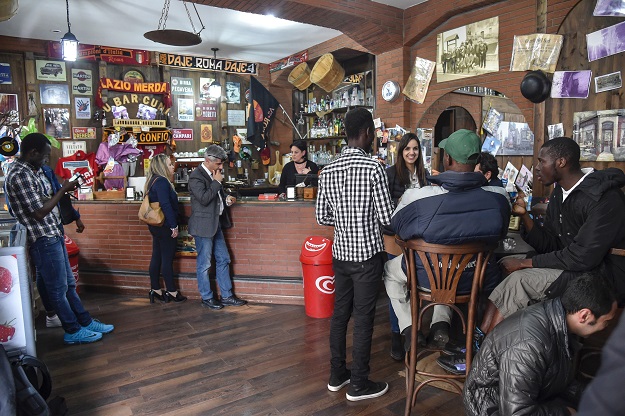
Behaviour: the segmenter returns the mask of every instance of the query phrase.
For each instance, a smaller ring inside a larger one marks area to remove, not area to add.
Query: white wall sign
[[[86,141],[62,141],[62,147],[63,157],[67,157],[72,155],[76,153],[76,152],[80,150],[86,153],[87,148]],[[86,167],[81,165],[82,166],[72,166],[74,169],[78,167]],[[63,166],[64,168],[71,169],[70,167]],[[87,166],[88,168],[88,161],[85,161]]]
[[[228,122],[228,126],[244,126],[246,125],[245,120],[245,110],[228,110],[227,113]]]

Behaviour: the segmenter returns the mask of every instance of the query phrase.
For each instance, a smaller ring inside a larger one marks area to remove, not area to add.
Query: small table
[[[526,254],[534,250],[531,246],[524,241],[520,233],[515,231],[509,231],[505,238],[500,241],[498,246],[495,250],[494,253],[497,259],[510,255]]]

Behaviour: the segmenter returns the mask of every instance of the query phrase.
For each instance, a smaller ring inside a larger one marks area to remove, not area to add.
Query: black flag
[[[249,110],[249,115],[247,123],[247,139],[254,144],[257,148],[262,149],[266,147],[269,140],[269,134],[272,123],[280,103],[273,96],[256,78],[251,76],[250,93],[248,106]]]

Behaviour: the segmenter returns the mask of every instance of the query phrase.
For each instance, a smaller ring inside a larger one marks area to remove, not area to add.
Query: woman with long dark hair
[[[419,188],[428,184],[426,177],[428,173],[424,166],[422,151],[420,142],[416,134],[412,133],[406,133],[400,141],[397,151],[396,163],[386,170],[391,197],[396,206],[406,189],[413,188]],[[389,317],[391,325],[392,344],[391,351],[391,357],[396,360],[403,360],[405,353],[397,317],[389,301]],[[385,244],[389,259],[401,254],[401,251],[395,243],[393,233],[389,231],[385,230]]]
[[[151,287],[149,297],[151,304],[156,300],[163,302],[184,302],[187,298],[176,289],[173,277],[173,262],[176,250],[178,231],[178,200],[173,183],[174,165],[166,154],[161,153],[151,159],[143,194],[149,197],[150,202],[159,202],[165,220],[162,226],[147,225],[152,236],[152,255],[149,268]],[[166,291],[161,289],[159,280],[161,273],[165,282]]]
[[[412,133],[406,133],[400,141],[397,151],[396,163],[386,170],[392,199],[396,203],[407,188],[419,188],[428,184],[426,177],[428,174],[424,166],[423,157],[421,150],[421,144],[416,134]]]

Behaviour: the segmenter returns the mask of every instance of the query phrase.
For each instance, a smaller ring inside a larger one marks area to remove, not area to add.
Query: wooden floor
[[[83,294],[83,302],[93,316],[117,327],[113,333],[104,336],[103,341],[88,345],[68,346],[62,344],[62,328],[46,329],[43,315],[37,319],[37,354],[47,364],[53,379],[53,395],[65,396],[71,415],[276,415],[402,415],[405,401],[405,383],[402,375],[403,365],[392,360],[389,355],[390,344],[387,299],[381,297],[378,301],[371,360],[371,379],[390,383],[389,392],[380,398],[353,403],[345,399],[346,388],[334,394],[326,389],[329,373],[329,350],[328,345],[329,319],[315,319],[307,317],[302,306],[255,304],[237,308],[231,307],[216,311],[202,308],[197,300],[178,304],[149,304],[147,297],[143,298],[103,294]],[[461,397],[428,386],[420,394],[413,415],[452,416],[464,414]],[[348,357],[351,353],[351,335],[348,339]]]

